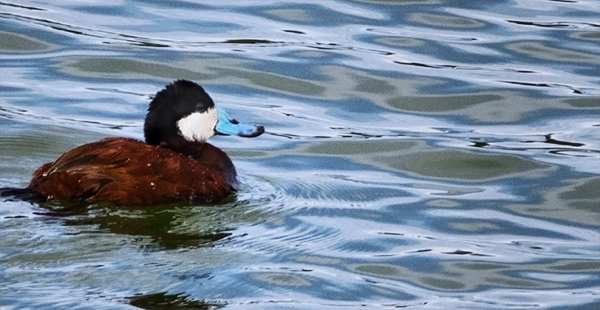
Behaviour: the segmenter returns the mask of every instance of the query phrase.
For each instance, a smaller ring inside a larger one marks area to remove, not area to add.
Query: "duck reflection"
[[[205,246],[212,246],[213,242],[226,240],[231,237],[236,226],[242,222],[257,220],[261,216],[256,212],[248,212],[248,204],[242,201],[233,201],[224,204],[191,206],[187,204],[183,205],[166,205],[153,207],[143,206],[145,207],[123,209],[110,204],[84,205],[68,205],[55,203],[51,204],[40,204],[46,211],[36,213],[48,220],[54,221],[58,218],[62,218],[64,226],[96,226],[91,231],[83,227],[76,233],[109,233],[134,236],[142,238],[138,240],[144,248],[151,250],[190,248]]]

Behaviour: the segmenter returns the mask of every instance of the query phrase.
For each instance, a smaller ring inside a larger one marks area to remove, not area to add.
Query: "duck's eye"
[[[235,125],[239,124],[239,122],[235,119],[231,119],[230,122]]]

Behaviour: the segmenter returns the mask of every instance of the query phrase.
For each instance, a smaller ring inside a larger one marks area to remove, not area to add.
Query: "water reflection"
[[[225,206],[195,208],[191,210],[187,207],[184,212],[175,206],[171,206],[152,210],[145,209],[141,210],[121,210],[112,208],[108,209],[91,210],[76,217],[72,214],[64,221],[64,225],[71,226],[93,225],[101,232],[106,232],[129,235],[139,237],[150,237],[152,242],[144,248],[168,249],[187,248],[205,245],[209,246],[214,242],[231,236],[229,222],[222,220],[231,216]],[[55,216],[59,214],[65,216],[62,209],[59,213],[41,213],[45,215]],[[210,208],[214,210],[205,210]]]
[[[343,155],[363,163],[373,164],[384,169],[400,170],[405,173],[414,173],[418,175],[430,177],[449,178],[466,181],[481,181],[494,179],[500,177],[517,177],[519,173],[524,173],[530,177],[534,176],[531,171],[548,167],[513,156],[486,155],[467,152],[430,149],[426,146],[410,142],[382,141],[384,142],[366,141],[362,143],[354,142],[345,143],[339,142],[321,144],[310,149],[311,152]]]
[[[549,60],[561,62],[573,62],[583,64],[589,64],[596,65],[600,64],[600,60],[598,59],[597,55],[573,51],[563,48],[559,49],[546,46],[538,42],[520,42],[518,43],[513,43],[506,46],[509,49],[516,52],[525,54],[532,57],[545,60]]]
[[[588,178],[590,179],[566,180],[558,188],[539,190],[539,194],[543,200],[543,205],[552,206],[552,208],[538,208],[534,205],[522,204],[511,204],[507,206],[511,211],[524,215],[547,218],[570,222],[576,225],[583,225],[600,226],[600,211],[597,207],[597,204],[600,199],[597,189],[600,184],[600,178]]]
[[[158,293],[154,294],[127,297],[129,304],[138,308],[150,310],[180,309],[212,310],[221,308],[225,306],[225,304],[211,303],[200,300],[194,300],[183,294],[177,294]]]
[[[485,26],[485,24],[477,20],[456,16],[435,14],[425,13],[413,13],[408,16],[407,21],[421,24],[429,26],[433,26],[445,28],[463,28],[467,29],[472,28],[480,28]]]
[[[0,47],[0,51],[5,52],[13,53],[18,52],[42,52],[51,50],[53,48],[52,45],[42,41],[25,36],[2,31],[0,31],[0,39],[3,43]]]

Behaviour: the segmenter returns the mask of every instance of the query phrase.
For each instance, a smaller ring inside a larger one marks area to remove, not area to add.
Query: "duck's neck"
[[[237,189],[238,186],[237,175],[235,168],[231,160],[225,152],[218,148],[206,142],[190,142],[182,138],[178,137],[167,142],[160,145],[189,157],[196,159],[204,165],[223,172],[226,177],[228,184]]]

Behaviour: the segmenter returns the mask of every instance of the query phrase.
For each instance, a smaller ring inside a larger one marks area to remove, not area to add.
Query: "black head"
[[[148,113],[145,120],[144,130],[146,142],[151,145],[168,145],[173,141],[184,139],[190,142],[203,142],[216,134],[233,134],[246,137],[256,137],[264,132],[263,126],[253,126],[239,123],[229,118],[223,110],[216,108],[213,101],[200,85],[187,80],[177,80],[156,94],[149,106]]]
[[[151,145],[157,145],[168,141],[181,134],[176,122],[194,112],[202,112],[206,111],[210,108],[214,108],[214,103],[210,97],[200,85],[186,80],[178,80],[166,86],[166,88],[158,92],[150,104],[148,109],[148,113],[145,119],[144,131],[146,142]]]

